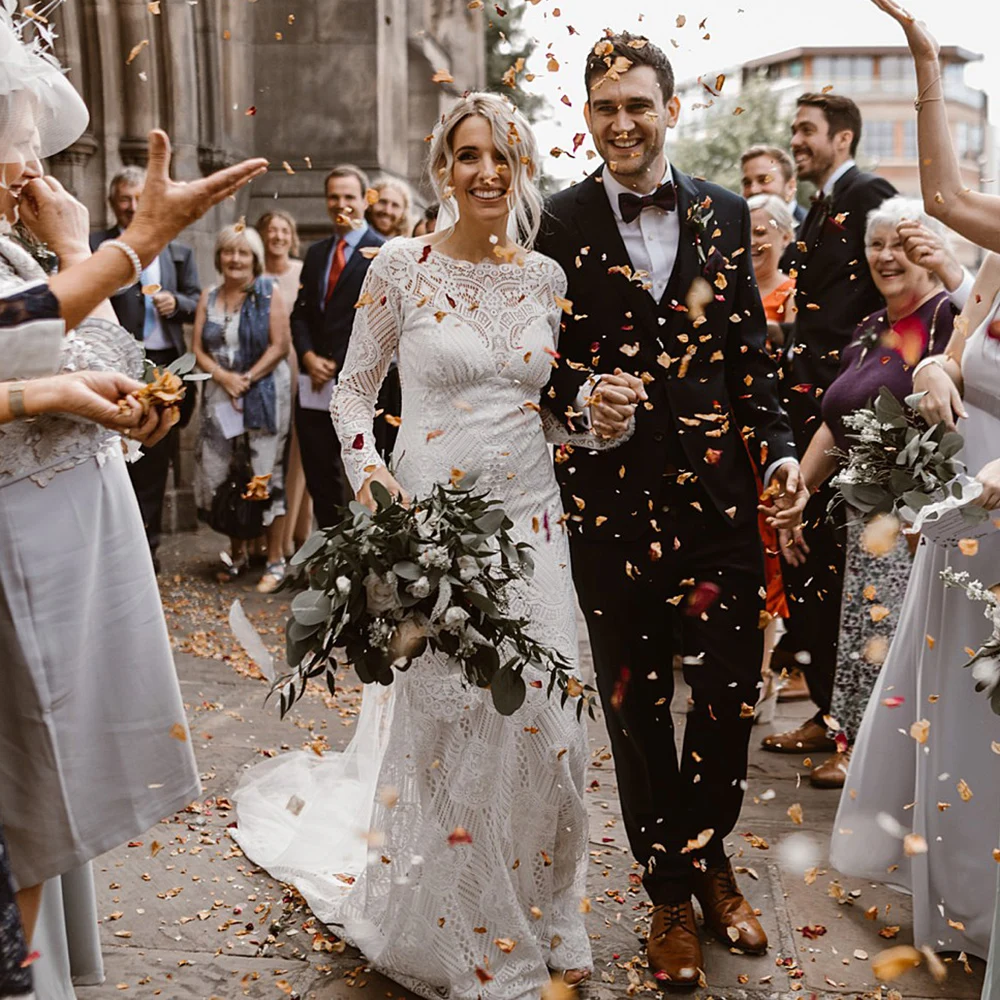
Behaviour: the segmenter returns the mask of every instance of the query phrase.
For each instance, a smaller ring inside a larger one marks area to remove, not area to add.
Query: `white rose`
[[[409,584],[406,589],[413,596],[419,599],[426,598],[430,593],[431,588],[429,579],[425,576],[421,576],[419,579]]]
[[[336,578],[335,585],[336,591],[340,596],[345,597],[349,595],[351,591],[351,580],[345,576],[341,575]]]
[[[364,582],[367,595],[367,610],[374,614],[379,614],[401,607],[396,588],[396,575],[390,570],[383,579],[373,573],[369,573]]]
[[[476,557],[469,555],[458,556],[457,563],[459,570],[460,579],[467,582],[480,574],[480,567]]]
[[[454,606],[447,609],[444,618],[444,628],[450,631],[456,631],[470,618],[469,614],[464,608]]]

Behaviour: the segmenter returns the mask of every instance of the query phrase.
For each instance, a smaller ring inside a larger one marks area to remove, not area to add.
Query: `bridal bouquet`
[[[956,572],[949,567],[941,571],[940,576],[947,586],[958,586],[965,590],[969,599],[985,603],[984,615],[992,623],[993,634],[974,654],[972,658],[965,666],[971,668],[977,691],[986,693],[989,698],[993,712],[1000,715],[1000,584],[987,589],[980,581],[970,579],[968,572]]]
[[[985,522],[989,515],[982,508],[968,505],[981,489],[981,485],[965,475],[965,467],[956,456],[964,444],[962,436],[940,424],[929,428],[911,404],[919,397],[908,397],[905,406],[884,386],[873,405],[843,418],[845,425],[855,432],[849,436],[856,442],[846,453],[838,450],[833,453],[847,463],[832,481],[841,498],[868,517],[881,513],[898,512],[916,528],[946,512],[957,511],[962,523],[970,527]]]
[[[339,525],[314,533],[292,559],[289,586],[306,586],[293,600],[285,634],[289,673],[275,681],[273,689],[279,691],[282,716],[303,695],[308,680],[324,675],[331,693],[335,691],[336,650],[342,650],[363,683],[392,684],[395,670],[405,671],[428,648],[459,665],[468,683],[489,690],[496,710],[506,716],[518,710],[526,695],[525,667],[531,665],[548,673],[548,694],[558,685],[564,701],[576,697],[578,718],[584,708],[584,687],[570,672],[570,665],[563,656],[528,635],[529,620],[509,615],[512,589],[532,575],[531,545],[514,541],[508,531],[513,525],[497,501],[477,493],[467,481],[462,485],[437,485],[429,496],[404,507],[379,483],[372,483],[376,512],[352,501]]]

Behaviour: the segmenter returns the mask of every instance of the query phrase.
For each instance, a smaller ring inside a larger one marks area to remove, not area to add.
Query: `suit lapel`
[[[318,251],[319,262],[317,281],[317,288],[318,300],[322,309],[325,299],[327,278],[326,273],[326,264],[330,251],[334,244],[334,237],[331,236],[325,239],[318,244]]]
[[[165,290],[176,291],[177,287],[177,277],[175,265],[170,253],[169,245],[159,254],[160,274],[160,284]]]
[[[686,297],[688,289],[701,268],[701,264],[696,241],[698,234],[689,221],[689,212],[701,199],[701,193],[694,180],[689,176],[672,167],[678,199],[677,210],[680,230],[677,255],[671,276],[664,294],[664,301],[672,297],[682,303]],[[703,237],[703,249],[707,255],[711,245],[710,232]]]

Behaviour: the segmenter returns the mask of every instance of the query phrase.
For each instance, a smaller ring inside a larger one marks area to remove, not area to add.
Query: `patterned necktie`
[[[644,196],[640,196],[630,193],[619,193],[619,208],[623,222],[630,223],[637,219],[644,208],[651,207],[657,207],[666,212],[671,212],[676,209],[677,201],[676,189],[671,181],[667,181],[655,191]]]
[[[346,265],[346,240],[342,238],[337,244],[329,274],[324,301],[324,306],[329,303],[340,277]]]

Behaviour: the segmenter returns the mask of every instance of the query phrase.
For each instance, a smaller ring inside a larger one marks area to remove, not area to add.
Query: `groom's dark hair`
[[[675,95],[675,80],[673,68],[665,52],[644,37],[626,31],[616,34],[606,31],[605,35],[591,48],[587,61],[585,72],[585,85],[589,101],[592,83],[599,75],[602,79],[619,56],[626,59],[634,66],[648,65],[655,70],[665,103]]]
[[[819,108],[827,119],[828,133],[832,137],[842,131],[852,131],[852,139],[850,153],[852,157],[856,154],[862,133],[862,117],[859,107],[851,98],[833,93],[805,93],[797,99],[797,107],[807,106]]]

